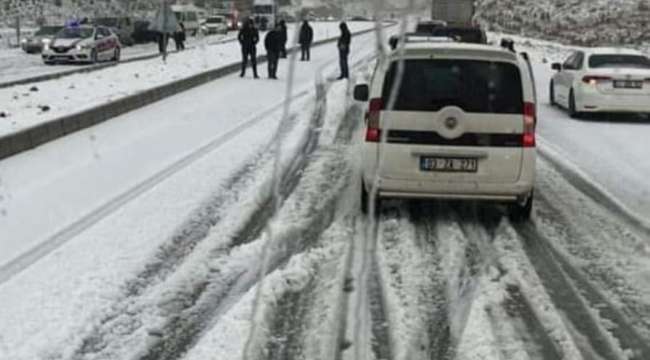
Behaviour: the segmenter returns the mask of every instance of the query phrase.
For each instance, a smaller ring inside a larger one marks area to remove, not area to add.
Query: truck
[[[253,4],[252,14],[251,14],[258,28],[263,31],[267,30],[273,27],[276,21],[277,7],[275,0],[255,0]]]
[[[431,16],[432,20],[440,20],[445,22],[450,26],[473,26],[473,19],[475,12],[475,0],[432,0],[432,12]]]

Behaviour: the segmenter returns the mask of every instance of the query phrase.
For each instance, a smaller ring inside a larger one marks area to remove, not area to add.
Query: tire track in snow
[[[411,202],[409,209],[410,219],[414,222],[416,233],[416,241],[419,247],[429,259],[431,266],[436,267],[438,275],[436,277],[423,292],[423,298],[429,301],[424,305],[428,310],[426,314],[426,335],[422,345],[426,360],[449,360],[453,358],[454,350],[452,346],[448,310],[448,300],[445,293],[445,280],[442,276],[442,269],[439,254],[440,241],[437,236],[438,219],[440,211],[440,206],[418,202]]]
[[[265,346],[266,350],[263,359],[300,359],[304,357],[304,332],[306,324],[306,317],[310,314],[309,305],[314,303],[314,298],[319,295],[313,293],[315,285],[313,279],[304,289],[298,292],[289,292],[282,295],[275,307],[275,313],[271,314],[272,320],[269,326],[273,334]],[[350,142],[359,125],[358,120],[361,114],[361,107],[355,104],[347,104],[348,109],[335,132],[333,146],[337,152],[347,152],[346,147]],[[337,207],[332,207],[332,213],[326,216],[335,218],[334,212]]]
[[[221,219],[228,209],[222,209],[221,205],[230,204],[238,198],[238,192],[250,191],[247,186],[250,182],[241,182],[247,178],[252,178],[256,169],[264,169],[260,164],[268,155],[268,148],[288,134],[290,128],[287,128],[276,137],[248,164],[232,177],[225,188],[203,208],[198,211],[201,220],[197,223],[196,219],[191,219],[173,236],[171,241],[162,246],[156,257],[145,266],[143,271],[125,284],[125,297],[100,321],[98,326],[84,339],[74,358],[84,358],[103,351],[108,344],[104,340],[117,328],[124,328],[124,321],[121,317],[136,299],[141,299],[148,290],[164,282],[193,251],[196,246],[211,232],[218,226]],[[227,256],[231,249],[254,240],[258,237],[271,214],[270,192],[260,206],[242,227],[243,231],[239,232],[234,236],[231,247],[215,249],[214,255],[220,257]],[[300,151],[295,154],[292,164],[282,178],[283,193],[290,194],[301,175],[301,168],[297,164],[306,161]],[[184,298],[183,302],[192,304],[208,289],[205,281]],[[223,280],[223,288],[229,290],[235,285],[236,277]],[[313,137],[319,135],[312,132],[302,148],[304,150],[313,145]],[[310,121],[317,122],[320,116],[317,110]],[[134,324],[138,323],[137,314],[129,314]],[[278,105],[271,111],[265,112],[266,117],[283,105]],[[138,326],[128,325],[134,327],[124,335],[129,336]],[[223,300],[226,295],[214,297]],[[154,331],[154,337],[159,336],[158,331]],[[257,121],[263,120],[264,116],[260,116]],[[181,322],[180,318],[173,321],[177,323]],[[297,98],[305,95],[301,93]]]
[[[557,308],[562,311],[573,330],[574,340],[585,359],[600,358],[607,360],[617,360],[622,359],[641,360],[650,358],[650,349],[645,341],[624,318],[620,312],[605,298],[557,251],[550,244],[549,240],[544,237],[532,223],[515,227],[523,240],[524,248]],[[615,325],[605,329],[605,320]]]
[[[139,359],[177,359],[196,343],[200,334],[223,313],[257,283],[257,269],[247,269],[246,273],[235,280],[235,285],[225,288],[226,297],[216,296],[217,301],[202,301],[207,305],[192,309],[193,313],[201,314],[204,319],[198,322],[194,321],[182,327],[173,321],[166,326],[159,341],[149,348],[146,355]],[[319,83],[317,87],[318,104],[312,117],[308,135],[301,148],[297,150],[289,170],[281,180],[281,188],[282,202],[292,195],[305,175],[305,171],[313,157],[319,155],[319,146],[320,132],[326,113],[326,98],[330,83]],[[284,265],[292,256],[316,245],[321,235],[330,225],[334,219],[339,198],[339,194],[332,194],[318,214],[310,214],[310,221],[303,226],[298,226],[288,233],[282,235],[281,243],[286,243],[292,239],[300,239],[297,245],[286,247],[275,252],[267,274]],[[273,214],[272,198],[268,198],[264,205],[251,217],[248,222],[235,237],[237,243],[245,244],[260,237]],[[199,291],[192,299],[205,297],[214,298],[209,292]],[[299,301],[296,297],[286,296],[285,301]],[[350,137],[347,132],[342,131],[343,138]],[[285,348],[298,348],[289,343]],[[296,317],[295,321],[300,322],[302,317]],[[354,131],[354,127],[349,127],[348,132]],[[331,164],[324,167],[332,166],[336,167],[339,165]],[[213,319],[205,322],[205,318]]]

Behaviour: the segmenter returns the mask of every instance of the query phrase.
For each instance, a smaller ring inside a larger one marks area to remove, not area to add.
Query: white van
[[[535,145],[536,109],[534,82],[527,58],[501,48],[485,45],[447,42],[407,42],[402,56],[398,50],[377,66],[370,85],[357,85],[354,96],[357,101],[370,101],[365,121],[361,198],[363,210],[367,210],[369,193],[375,191],[377,198],[487,200],[508,203],[512,218],[527,219],[531,213],[536,172],[536,150]],[[399,61],[403,61],[402,77],[397,85]],[[395,90],[394,106],[387,108],[394,86]]]
[[[205,11],[193,5],[172,5],[171,8],[178,22],[182,22],[185,28],[186,33],[190,35],[195,36],[199,32],[201,24],[201,19],[200,15]]]

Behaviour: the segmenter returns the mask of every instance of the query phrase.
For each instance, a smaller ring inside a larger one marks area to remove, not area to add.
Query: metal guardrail
[[[67,135],[90,127],[131,111],[138,109],[166,98],[236,72],[240,70],[241,62],[236,62],[217,69],[213,69],[132,95],[73,114],[68,115],[10,134],[0,137],[0,160],[34,148]],[[314,42],[313,46],[317,46],[335,42],[338,38],[331,38]],[[353,33],[353,35],[360,35],[374,31],[374,27],[366,30]],[[258,63],[266,62],[266,55],[259,55]],[[298,47],[294,47],[290,51],[296,51]]]

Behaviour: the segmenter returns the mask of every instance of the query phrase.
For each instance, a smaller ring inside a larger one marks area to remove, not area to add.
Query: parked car
[[[69,63],[94,63],[107,60],[119,61],[121,52],[121,45],[117,35],[108,28],[101,26],[79,26],[77,27],[67,27],[61,30],[54,38],[50,44],[45,44],[42,55],[44,63],[49,65],[62,62]]]
[[[355,100],[369,101],[365,122],[362,156],[362,209],[367,210],[369,193],[376,190],[377,198],[486,200],[508,203],[510,213],[514,219],[526,219],[531,215],[536,169],[535,129],[536,125],[536,102],[532,72],[528,58],[494,46],[448,42],[418,42],[404,44],[403,53],[395,51],[377,66],[369,84],[360,84],[354,88]],[[386,108],[395,85],[397,90],[393,108]],[[400,83],[395,84],[400,62],[404,63]]]
[[[223,12],[225,13],[220,13],[216,15],[223,16],[226,20],[226,24],[228,28],[229,31],[234,31],[238,30],[240,25],[239,21],[240,21],[235,13]]]
[[[42,52],[44,44],[49,44],[52,40],[55,35],[64,27],[62,26],[43,26],[32,35],[32,36],[21,39],[21,47],[25,52],[30,53],[38,53]]]
[[[98,26],[102,26],[110,28],[118,37],[122,45],[128,46],[132,46],[135,42],[132,36],[135,29],[133,20],[129,17],[106,17],[102,18],[96,18],[93,20],[93,24]]]
[[[133,40],[135,44],[140,44],[154,42],[158,42],[158,33],[154,31],[149,30],[150,22],[145,20],[135,20],[134,23],[134,31],[132,35]]]
[[[226,34],[228,31],[228,25],[225,17],[221,16],[209,16],[201,26],[201,29],[204,34]]]
[[[587,113],[608,112],[643,113],[650,113],[650,59],[640,51],[616,48],[596,48],[592,49],[576,51],[568,57],[564,63],[552,63],[552,68],[557,71],[550,83],[549,98],[551,104],[556,104],[566,108],[572,117],[577,118]]]

